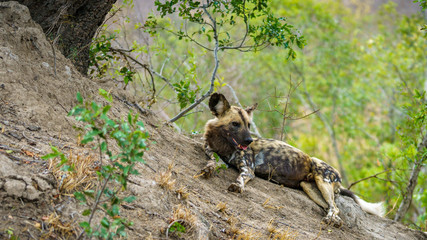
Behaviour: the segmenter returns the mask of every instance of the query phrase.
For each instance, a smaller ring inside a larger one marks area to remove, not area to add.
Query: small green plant
[[[75,119],[86,124],[83,129],[85,134],[81,142],[83,144],[95,143],[95,149],[98,149],[100,160],[100,169],[96,171],[98,184],[95,190],[91,189],[83,191],[78,191],[74,193],[75,198],[82,204],[88,206],[81,215],[88,216],[88,220],[79,223],[83,230],[79,236],[79,240],[86,233],[88,237],[96,237],[104,239],[112,239],[117,236],[126,237],[125,227],[133,225],[132,223],[120,215],[120,207],[121,203],[126,202],[130,203],[135,200],[135,196],[120,197],[118,193],[126,189],[129,176],[139,174],[134,166],[138,163],[144,163],[143,156],[144,152],[147,148],[146,142],[149,134],[145,131],[144,124],[138,120],[138,115],[127,114],[127,118],[117,121],[109,118],[107,114],[111,107],[110,104],[103,106],[95,102],[84,102],[79,92],[77,98],[79,104],[70,111],[69,116],[75,116]],[[74,171],[73,166],[67,165],[68,161],[67,157],[52,145],[53,152],[42,157],[46,159],[59,157],[61,160],[60,164],[64,170],[70,171]],[[109,103],[113,102],[111,95],[107,91],[100,89],[98,93],[106,99]],[[118,146],[119,150],[114,154],[110,149],[113,141]],[[100,219],[99,223],[94,226],[93,222],[95,215]],[[104,214],[103,218],[101,215],[102,211]]]
[[[173,84],[174,90],[175,90],[177,94],[177,98],[180,104],[180,108],[182,109],[185,108],[188,104],[189,103],[194,103],[198,89],[196,90],[192,90],[190,87],[190,81],[187,81],[181,80],[177,83]]]
[[[14,234],[14,229],[12,227],[8,227],[5,231],[5,233],[9,236],[9,240],[19,240],[19,237]]]
[[[229,167],[225,164],[225,163],[221,163],[223,164],[217,165],[215,170],[219,173],[222,170],[220,169],[225,170]],[[213,153],[216,162],[219,163],[220,158],[219,157],[216,153]]]
[[[170,232],[173,233],[177,234],[179,238],[181,234],[182,233],[186,233],[186,228],[178,221],[177,221],[173,223],[169,229]]]

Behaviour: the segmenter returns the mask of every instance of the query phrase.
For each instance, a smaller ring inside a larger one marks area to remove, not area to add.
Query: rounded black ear
[[[257,108],[258,104],[259,103],[256,103],[250,107],[247,107],[245,110],[249,116],[250,117],[252,118],[252,114],[255,109]]]
[[[222,114],[230,109],[230,105],[229,103],[223,94],[217,93],[213,93],[210,98],[209,101],[209,107],[212,112],[213,115],[217,116],[222,115]]]

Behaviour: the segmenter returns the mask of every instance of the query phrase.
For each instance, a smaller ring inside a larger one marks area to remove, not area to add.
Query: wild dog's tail
[[[383,205],[383,202],[373,203],[371,203],[367,202],[360,198],[351,191],[347,189],[341,187],[340,190],[340,194],[346,196],[351,197],[357,204],[361,206],[362,210],[363,210],[368,213],[382,217],[384,217],[385,213],[385,209]]]

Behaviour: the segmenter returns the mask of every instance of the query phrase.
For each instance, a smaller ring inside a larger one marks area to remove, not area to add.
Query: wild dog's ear
[[[212,112],[213,115],[217,116],[221,115],[225,112],[230,109],[230,105],[224,95],[217,93],[213,93],[210,98],[209,101],[209,107]]]
[[[257,108],[258,104],[259,103],[255,103],[255,104],[251,106],[246,108],[245,110],[249,116],[251,118],[252,118],[252,114],[255,109]]]

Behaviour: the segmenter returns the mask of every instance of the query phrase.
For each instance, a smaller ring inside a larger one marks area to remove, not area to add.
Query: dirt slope
[[[129,239],[165,239],[167,233],[170,238],[199,239],[230,239],[239,235],[259,239],[266,239],[274,229],[282,229],[282,233],[287,231],[290,240],[293,236],[297,239],[427,239],[424,233],[412,230],[389,219],[382,219],[365,213],[350,198],[340,197],[336,200],[346,223],[342,228],[323,226],[321,220],[325,212],[300,191],[279,186],[257,178],[249,183],[244,194],[229,193],[226,188],[238,175],[234,169],[223,170],[211,179],[193,178],[206,162],[199,136],[189,137],[177,134],[170,127],[163,124],[149,110],[140,117],[145,123],[152,140],[149,151],[145,155],[146,165],[138,166],[141,175],[132,178],[127,192],[138,196],[136,201],[123,207],[122,214],[135,223],[128,231]],[[101,86],[81,76],[67,59],[50,45],[39,26],[32,21],[26,7],[13,2],[0,3],[0,203],[0,239],[9,238],[12,233],[22,239],[45,239],[73,238],[82,208],[72,198],[58,193],[58,182],[47,169],[47,164],[38,157],[49,152],[49,143],[68,151],[87,153],[88,149],[76,145],[76,133],[72,127],[76,122],[65,115],[76,104],[75,97],[77,90],[85,97],[96,98],[97,88],[102,87],[108,89],[112,86]],[[172,221],[184,218],[188,231],[177,236],[166,230]],[[118,118],[129,112],[129,106],[116,99],[112,114]],[[167,177],[170,173],[169,189],[160,186],[157,181],[162,175]],[[113,94],[122,99],[133,102],[125,93],[114,90]]]

